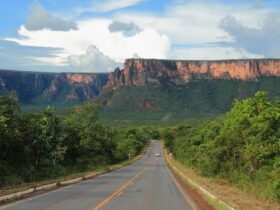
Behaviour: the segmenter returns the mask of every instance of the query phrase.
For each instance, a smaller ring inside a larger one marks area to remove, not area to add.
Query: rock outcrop
[[[106,85],[108,77],[106,73],[102,74],[84,73],[45,73],[23,72],[3,70],[0,73],[0,93],[5,93],[13,91],[17,92],[18,95],[22,103],[30,103],[36,100],[45,101],[49,103],[57,102],[59,100],[60,102],[75,101],[80,102],[92,99],[94,96],[99,95],[100,90]]]
[[[94,96],[98,95],[100,91],[107,82],[107,76],[105,73],[104,75],[89,73],[61,73],[56,75],[55,74],[54,78],[51,83],[49,88],[47,88],[44,92],[45,95],[47,95],[49,100],[52,101],[56,99],[67,87],[67,91],[65,97],[66,101],[77,101],[75,100],[84,101],[89,100],[93,98]]]
[[[280,59],[262,59],[240,60],[203,61],[162,60],[150,59],[127,59],[123,70],[117,69],[112,73],[110,75],[106,87],[115,87],[124,85],[129,86],[144,86],[148,83],[153,83],[158,85],[165,82],[171,82],[174,84],[183,84],[191,80],[204,79],[232,79],[244,81],[254,81],[263,76],[280,76]]]
[[[116,88],[125,84],[125,78],[124,71],[122,70],[119,69],[121,68],[116,68],[113,72],[109,73],[108,78],[107,85],[106,83],[105,88],[110,88],[108,87]]]

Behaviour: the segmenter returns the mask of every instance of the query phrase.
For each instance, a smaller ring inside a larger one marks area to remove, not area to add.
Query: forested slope
[[[109,124],[151,124],[162,125],[183,122],[192,123],[199,122],[206,119],[212,119],[229,111],[235,99],[242,99],[253,96],[258,91],[264,91],[268,92],[271,99],[274,100],[280,96],[280,77],[263,77],[256,81],[226,80],[221,79],[201,80],[191,81],[183,85],[175,85],[166,81],[159,86],[148,84],[139,87],[133,86],[125,86],[114,89],[104,89],[99,96],[94,99],[100,105],[101,109],[100,116],[101,120]]]

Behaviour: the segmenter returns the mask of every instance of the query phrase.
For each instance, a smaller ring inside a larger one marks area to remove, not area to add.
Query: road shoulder
[[[70,174],[64,177],[60,177],[55,179],[41,181],[39,182],[27,183],[22,185],[16,186],[6,189],[0,190],[0,206],[3,206],[15,202],[19,200],[38,195],[51,191],[55,190],[59,188],[78,183],[84,181],[92,179],[97,177],[117,170],[128,166],[143,158],[145,154],[149,147],[149,143],[141,153],[130,160],[127,160],[120,163],[115,164],[108,166],[101,167],[100,169],[94,171],[90,171],[81,173]]]
[[[195,191],[215,209],[219,209],[223,210],[230,209],[246,209],[251,210],[252,208],[261,210],[274,209],[280,209],[280,205],[272,202],[260,200],[252,195],[237,188],[231,185],[225,180],[220,180],[202,177],[197,173],[191,169],[188,168],[181,163],[169,157],[166,150],[164,150],[164,154],[167,165],[171,170],[175,174],[190,188]]]

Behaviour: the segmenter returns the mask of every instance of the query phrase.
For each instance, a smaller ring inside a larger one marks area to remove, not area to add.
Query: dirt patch
[[[140,109],[153,110],[157,110],[158,108],[157,104],[155,104],[155,103],[151,101],[145,101],[147,100],[143,101],[139,104]]]
[[[113,106],[112,101],[108,100],[106,104],[107,107],[112,108],[112,104]]]

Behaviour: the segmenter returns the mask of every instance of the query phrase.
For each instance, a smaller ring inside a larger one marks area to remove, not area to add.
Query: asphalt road
[[[153,141],[148,151],[151,155],[150,157],[146,156],[142,159],[129,166],[93,179],[58,189],[50,192],[13,203],[6,206],[0,207],[0,209],[17,210],[99,210],[186,210],[194,209],[191,204],[179,188],[171,176],[162,157],[155,157],[155,153],[161,153],[161,148],[159,142]]]

